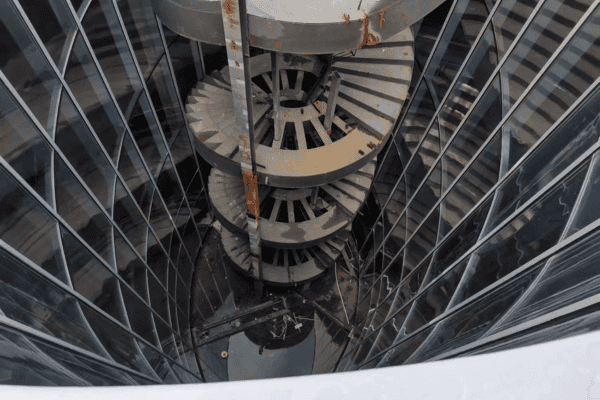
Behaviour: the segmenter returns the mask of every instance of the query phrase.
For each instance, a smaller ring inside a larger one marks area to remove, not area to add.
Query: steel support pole
[[[272,79],[273,107],[274,129],[274,141],[280,141],[282,135],[280,123],[280,66],[281,64],[280,59],[280,55],[276,52],[271,52],[272,74]]]
[[[342,79],[338,72],[334,71],[331,75],[332,79],[328,97],[327,108],[324,122],[324,126],[328,133],[330,133],[332,126],[334,114],[341,85]]]
[[[252,259],[253,276],[258,277],[255,281],[255,290],[257,295],[262,295],[262,288],[263,284],[259,219],[259,202],[254,141],[254,128],[252,102],[252,87],[250,67],[250,55],[248,35],[248,19],[245,0],[220,0],[231,81],[233,100],[237,127],[240,134],[239,148],[241,156],[241,167],[245,190],[246,203],[248,208],[247,214],[248,229]]]

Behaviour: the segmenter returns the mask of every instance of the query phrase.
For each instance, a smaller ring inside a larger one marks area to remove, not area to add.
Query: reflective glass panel
[[[55,111],[50,107],[59,94],[60,83],[50,65],[39,48],[13,5],[9,3],[4,6],[0,15],[0,36],[2,40],[2,50],[0,54],[0,68],[38,120],[48,132],[52,132],[52,119],[48,117]]]
[[[67,38],[72,39],[72,34],[76,30],[76,26],[70,15],[70,11],[62,0],[20,0],[19,2],[44,45],[56,65],[61,65],[61,60],[66,59],[68,46]]]
[[[155,68],[147,82],[147,85],[151,100],[162,128],[167,143],[170,143],[179,132],[185,123],[180,108],[175,88],[171,79],[171,74],[168,65],[166,55],[162,56],[161,60]]]
[[[91,302],[116,319],[125,322],[124,315],[122,308],[122,300],[119,291],[117,278],[78,240],[65,229],[61,227],[61,235],[72,284],[75,290],[81,294]]]
[[[83,40],[82,36],[78,33],[65,73],[65,80],[108,154],[115,162],[125,126],[113,102],[88,49]]]
[[[13,179],[4,169],[0,167],[0,238],[19,252],[52,275],[65,282],[67,281],[65,267],[61,260],[57,224],[54,218],[43,208],[22,188]]]
[[[122,18],[144,79],[147,79],[152,70],[158,61],[164,50],[152,6],[152,4],[144,0],[118,0],[117,3]]]
[[[154,186],[138,152],[133,141],[128,134],[126,134],[123,143],[119,160],[119,172],[140,208],[143,214],[147,216],[149,211],[152,194],[154,190]]]
[[[82,24],[91,46],[114,95],[123,113],[127,117],[131,112],[134,101],[142,90],[142,86],[136,70],[133,57],[129,50],[115,10],[110,0],[93,0],[82,20]]]
[[[23,324],[73,345],[103,356],[104,352],[88,330],[79,310],[77,302],[73,296],[33,271],[21,261],[0,250],[0,308],[5,316]]]
[[[21,177],[43,198],[50,204],[54,204],[51,195],[50,163],[52,150],[43,139],[41,134],[26,115],[17,105],[4,86],[0,83],[0,154]]]
[[[55,158],[55,174],[57,209],[59,213],[64,219],[79,235],[83,239],[109,264],[113,266],[112,225],[99,206],[93,201],[91,196],[87,193],[68,168],[59,158]]]
[[[60,149],[80,176],[104,207],[110,212],[112,204],[112,191],[115,173],[98,144],[67,94],[62,93],[55,140]]]

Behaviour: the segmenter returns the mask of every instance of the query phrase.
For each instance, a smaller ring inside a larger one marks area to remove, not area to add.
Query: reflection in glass
[[[176,91],[170,76],[166,55],[163,55],[162,59],[154,69],[150,77],[147,82],[148,91],[157,116],[160,123],[167,143],[171,143],[172,139],[177,135],[185,123],[180,109]]]
[[[51,195],[50,164],[52,150],[43,139],[41,134],[21,109],[17,105],[4,86],[0,83],[0,154],[21,177],[43,198],[50,204],[54,204]]]
[[[163,161],[167,157],[167,152],[159,128],[154,119],[146,96],[143,93],[139,98],[130,118],[129,125],[134,138],[148,166],[153,177],[156,178]]]
[[[144,264],[118,232],[115,232],[115,247],[118,275],[138,293],[143,300],[149,303],[148,291],[146,273],[146,268]]]
[[[565,112],[588,88],[600,75],[600,43],[597,39],[597,33],[600,29],[600,10],[596,10],[588,19],[537,83],[520,104],[506,124],[513,138],[510,154],[509,167],[515,164],[529,148],[533,146],[537,141]]]
[[[527,296],[500,326],[493,328],[496,332],[539,317],[598,294],[600,290],[600,277],[597,264],[600,248],[600,236],[597,231],[588,237],[561,251],[555,258],[551,259],[533,288]]]
[[[598,104],[600,100],[600,91],[597,90],[590,98],[543,142],[519,167],[513,174],[509,176],[498,192],[499,200],[498,210],[491,217],[488,225],[488,231],[492,229],[515,210],[531,198],[554,179],[595,143],[600,139],[600,130],[596,129]]]
[[[539,273],[545,262],[541,262],[516,278],[509,281],[482,296],[438,323],[436,328],[430,337],[411,361],[413,363],[419,362],[459,347],[465,344],[473,342],[482,336],[526,290]]]
[[[423,80],[416,91],[414,97],[400,128],[396,136],[396,140],[399,147],[401,147],[400,140],[403,139],[411,154],[414,154],[436,110],[427,86]]]
[[[66,59],[68,47],[67,37],[72,38],[72,34],[76,30],[76,26],[70,17],[70,11],[62,0],[20,0],[19,3],[26,13],[28,18],[47,50],[56,65],[60,66],[61,60]]]
[[[515,103],[553,54],[564,39],[580,19],[592,2],[588,0],[574,2],[555,0],[548,0],[541,8],[502,67],[501,74],[508,77],[507,97],[511,106]]]
[[[161,195],[172,218],[175,219],[180,206],[183,200],[183,194],[177,175],[177,173],[171,161],[170,157],[167,157],[157,180],[157,185]]]
[[[588,165],[585,164],[572,173],[566,180],[555,187],[527,209],[522,212],[516,219],[497,233],[476,252],[474,268],[463,288],[457,292],[457,302],[468,298],[526,263],[557,243],[570,214],[574,203],[584,178]]]
[[[129,135],[125,134],[121,151],[121,155],[119,158],[119,172],[140,208],[143,214],[147,216],[154,187],[133,142]]]
[[[107,262],[113,266],[112,231],[112,225],[98,206],[75,178],[64,163],[59,158],[55,158],[55,176],[57,209],[59,213],[72,228]]]
[[[469,162],[499,123],[502,116],[498,76],[488,88],[473,111],[468,118],[449,146],[444,156],[444,175],[443,179],[444,185],[443,192],[447,189]]]
[[[50,105],[59,93],[60,84],[46,58],[34,42],[23,21],[13,6],[9,4],[2,8],[0,15],[0,36],[2,40],[2,52],[0,52],[0,68],[10,82],[41,124],[47,131],[52,132],[52,122],[49,117],[54,110],[50,110]]]
[[[53,217],[46,212],[36,201],[7,174],[4,168],[0,168],[0,239],[7,243],[20,253],[51,274],[62,281],[67,283],[66,271],[61,259],[57,228],[57,224]]]
[[[111,1],[107,0],[93,0],[90,5],[82,21],[82,25],[92,48],[119,106],[126,117],[130,114],[133,105],[133,101],[143,89],[135,67],[134,59],[128,48],[124,34],[119,23],[118,17]]]
[[[131,198],[120,181],[117,179],[115,191],[115,200],[113,216],[114,220],[130,241],[140,255],[145,258],[146,254],[146,244],[147,226],[145,221]]]
[[[0,325],[0,383],[4,385],[43,386],[80,386],[91,385],[91,383],[65,369],[52,358],[52,359],[37,347],[23,334],[6,327]]]
[[[181,97],[181,101],[185,103],[188,94],[201,76],[198,76],[197,66],[194,57],[194,53],[193,46],[199,46],[199,43],[191,40],[183,36],[179,36],[170,44],[168,49],[177,83]],[[170,30],[163,25],[163,29],[166,36]]]
[[[153,377],[153,373],[137,345],[136,340],[130,333],[86,305],[82,303],[81,307],[86,318],[98,338],[113,359],[118,363],[130,368]]]
[[[442,236],[449,232],[492,188],[497,182],[499,177],[500,163],[500,138],[498,134],[488,145],[485,149],[466,172],[451,189],[443,202],[442,227],[443,231],[440,236]]]
[[[187,191],[198,169],[193,148],[191,145],[187,129],[184,125],[171,145],[171,152],[173,159],[173,163],[181,180],[184,190]],[[201,185],[197,187],[200,189]]]
[[[151,315],[150,309],[137,297],[134,294],[126,285],[121,284],[121,290],[123,294],[124,302],[129,320],[130,325],[134,332],[135,332],[152,344],[158,345],[158,340]]]
[[[433,97],[437,97],[438,102],[442,100],[476,38],[483,26],[488,14],[487,8],[484,0],[472,0],[458,2],[448,22],[441,41],[436,48],[431,60],[430,64],[425,74],[425,78],[432,82]]]
[[[65,73],[65,80],[73,94],[110,157],[115,161],[125,127],[123,122],[96,67],[80,33],[78,33]]]
[[[439,116],[440,119],[442,147],[446,145],[452,135],[456,130],[471,107],[497,65],[496,50],[491,27],[488,27],[482,37],[474,52],[469,59],[453,89],[446,101],[442,107]]]
[[[0,249],[0,308],[5,316],[30,327],[71,344],[104,357],[105,353],[87,329],[82,317],[77,302],[73,296],[36,273],[22,262]]]
[[[164,52],[164,48],[160,36],[154,13],[152,8],[152,4],[143,0],[118,0],[117,3],[124,25],[126,28],[144,80],[146,80],[160,57]]]
[[[590,173],[590,179],[588,185],[585,189],[581,202],[578,207],[577,214],[575,215],[573,225],[570,230],[569,235],[578,231],[600,218],[600,205],[597,200],[600,199],[600,162],[598,156],[599,152],[596,152]],[[600,115],[596,119],[596,126],[600,121]]]
[[[65,229],[61,227],[61,235],[72,284],[75,290],[110,315],[121,322],[125,321],[121,306],[122,302],[118,287],[118,280],[89,250]]]
[[[85,356],[58,348],[59,347],[52,347],[45,343],[37,340],[36,344],[47,353],[50,357],[89,381],[91,385],[98,386],[135,385],[140,383],[147,384],[156,384],[156,382],[145,380],[138,376],[113,367],[112,365],[109,367],[99,362]]]
[[[67,94],[63,93],[61,97],[55,141],[68,160],[104,207],[110,212],[112,200],[112,188],[115,174],[104,154]]]

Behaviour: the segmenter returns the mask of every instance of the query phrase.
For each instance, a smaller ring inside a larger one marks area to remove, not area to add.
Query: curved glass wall
[[[373,226],[353,226],[358,246],[343,252],[351,271],[335,263],[334,272],[301,293],[318,309],[305,319],[314,351],[304,370],[319,373],[363,369],[436,360],[509,348],[585,332],[595,321],[584,319],[589,298],[600,292],[595,261],[599,230],[600,122],[600,0],[450,0],[414,26],[416,59],[410,100],[406,102],[395,136],[381,154],[371,196],[362,210]],[[0,35],[4,44],[0,59],[0,374],[0,383],[31,385],[122,385],[201,382],[234,379],[236,372],[222,355],[236,340],[215,340],[197,347],[205,326],[228,326],[246,295],[235,288],[248,283],[217,270],[212,258],[198,257],[212,218],[204,185],[209,167],[196,155],[185,120],[184,101],[196,82],[204,76],[201,46],[161,25],[147,0],[9,0],[0,5]],[[267,302],[252,311],[260,319],[281,306]],[[335,302],[336,315],[327,314],[326,304]],[[335,286],[341,301],[329,292]]]
[[[504,0],[493,2],[455,1],[425,64],[397,133],[380,166],[374,187],[382,211],[360,253],[376,266],[361,279],[363,295],[351,343],[337,370],[341,371],[405,364],[457,356],[462,348],[516,334],[530,317],[547,322],[545,315],[599,293],[591,286],[597,277],[586,273],[587,264],[568,259],[581,241],[592,241],[597,228],[595,210],[591,200],[597,175],[598,110],[600,106],[599,2],[542,0],[537,2]],[[553,338],[547,335],[529,335],[529,343]],[[578,331],[574,323],[571,331],[564,329],[558,336]],[[559,276],[571,276],[558,284]],[[574,296],[576,286],[584,289]]]
[[[202,72],[200,64],[192,69],[193,74],[181,74],[181,69],[195,64],[193,55],[197,44],[166,31],[155,18],[149,2],[133,0],[95,0],[70,3],[66,0],[6,1],[0,8],[0,34],[5,45],[0,56],[0,173],[1,179],[0,206],[0,327],[3,352],[1,366],[3,382],[26,384],[118,385],[203,382],[194,354],[189,326],[191,272],[207,223],[207,204],[198,163],[186,128],[181,100]]]

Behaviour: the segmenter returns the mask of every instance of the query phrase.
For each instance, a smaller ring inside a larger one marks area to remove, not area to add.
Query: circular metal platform
[[[333,237],[349,226],[363,203],[369,191],[375,170],[375,162],[373,161],[355,173],[332,183],[317,188],[285,189],[263,186],[259,186],[261,239],[264,244],[273,248],[296,249],[303,248],[321,243]],[[243,182],[237,177],[225,174],[217,169],[213,169],[209,178],[209,196],[216,216],[224,227],[238,236],[248,239],[246,210],[247,208]],[[318,197],[313,200],[312,195],[316,193]]]
[[[357,171],[373,160],[389,137],[406,98],[412,72],[413,54],[411,32],[407,30],[396,35],[388,42],[346,53],[335,54],[330,68],[343,77],[332,127],[328,133],[323,126],[329,92],[330,80],[315,89],[321,92],[314,103],[303,104],[311,88],[309,82],[316,83],[326,67],[316,56],[284,56],[281,77],[282,98],[280,116],[283,134],[280,141],[274,140],[271,91],[272,83],[270,54],[264,54],[251,58],[251,75],[253,79],[253,115],[259,183],[284,188],[298,188],[325,185]],[[188,98],[187,113],[196,139],[197,149],[208,162],[219,170],[240,177],[239,133],[235,125],[228,66],[200,81]]]
[[[360,48],[365,45],[386,41],[401,31],[407,29],[441,4],[443,0],[353,0],[329,1],[311,0],[307,1],[293,0],[247,0],[250,40],[250,45],[273,51],[302,54],[319,54],[332,53]],[[214,0],[153,0],[154,10],[162,22],[175,32],[192,39],[211,44],[225,45],[221,7],[221,2]]]

